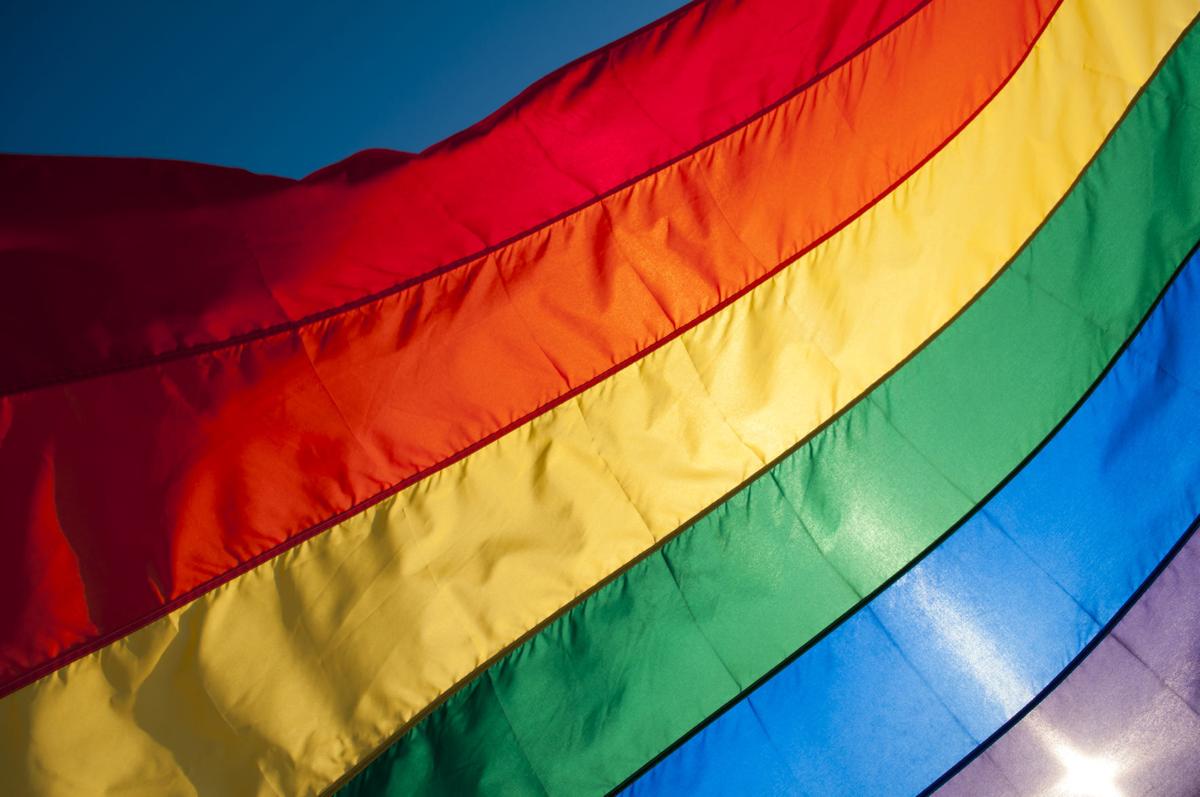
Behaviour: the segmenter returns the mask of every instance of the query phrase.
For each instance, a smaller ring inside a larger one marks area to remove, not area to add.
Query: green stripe
[[[393,745],[348,786],[349,793],[425,794],[512,793],[592,794],[607,791],[858,603],[949,529],[1025,458],[1083,394],[1134,329],[1200,232],[1200,115],[1185,103],[1200,103],[1200,70],[1177,51],[1152,82],[1068,197],[992,286],[928,346],[839,419],[659,550],[621,575],[474,680]]]

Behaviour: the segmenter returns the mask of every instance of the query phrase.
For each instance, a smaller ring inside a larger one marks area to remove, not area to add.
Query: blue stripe
[[[919,792],[989,736],[1047,685],[1118,611],[1193,522],[1200,508],[1200,259],[1194,255],[1129,348],[1080,409],[1039,454],[952,537],[829,636],[740,701],[633,784],[630,791],[640,794],[776,793],[890,795]]]

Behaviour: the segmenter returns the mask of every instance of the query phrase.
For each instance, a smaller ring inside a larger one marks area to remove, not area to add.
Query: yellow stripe
[[[834,413],[936,330],[991,278],[1060,198],[1195,11],[1196,0],[1066,0],[1026,64],[983,114],[908,182],[832,239],[715,317],[580,396],[414,487],[97,653],[88,656],[1,701],[0,769],[8,791],[76,794],[305,793],[324,788],[405,721],[502,648],[727,491]]]

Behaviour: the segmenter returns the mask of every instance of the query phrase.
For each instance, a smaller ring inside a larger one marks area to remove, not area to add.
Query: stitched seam
[[[80,643],[0,684],[0,698],[149,624],[205,594],[388,498],[409,486],[477,451],[550,409],[572,399],[627,366],[645,357],[716,314],[777,275],[807,252],[817,247],[849,225],[902,185],[940,152],[999,95],[1027,60],[1037,42],[1061,6],[1062,0],[1058,0],[1011,71],[985,100],[955,131],[904,175],[858,211],[779,264],[772,272],[762,275],[708,310],[635,354],[560,396],[544,403],[535,409],[438,462],[426,467],[329,518],[294,534],[267,549],[184,593],[175,599],[111,631]],[[1007,263],[952,317],[895,366],[860,394],[860,399],[913,357],[956,319],[1007,270]],[[1141,96],[1135,94],[1121,117],[1076,179],[1077,184]],[[856,400],[850,402],[785,453],[791,453],[854,405]],[[1072,189],[1068,190],[1045,218],[1050,219]],[[1032,232],[1026,243],[1042,229],[1045,219]]]
[[[838,62],[819,72],[778,99],[755,112],[745,119],[683,152],[557,215],[495,244],[358,299],[286,322],[203,344],[130,360],[120,364],[82,370],[61,377],[0,390],[0,395],[15,395],[55,386],[77,382],[231,348],[236,348],[258,340],[287,334],[374,303],[476,261],[532,235],[663,171],[749,126],[854,60],[877,42],[895,32],[934,0],[922,0],[919,4],[885,30],[862,44],[854,51]]]

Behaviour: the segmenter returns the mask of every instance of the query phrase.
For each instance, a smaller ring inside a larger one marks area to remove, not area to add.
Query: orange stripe
[[[9,607],[0,648],[0,666],[7,691],[160,615],[471,450],[589,385],[711,313],[870,205],[954,133],[1001,82],[1047,13],[1020,0],[968,5],[938,0],[874,46],[871,70],[856,59],[823,81],[721,141],[509,247],[373,305],[315,326],[211,354],[5,399],[6,438],[0,453],[5,528],[11,552],[0,570],[0,602]]]
[[[372,301],[507,244],[693,151],[802,86],[817,80],[898,24],[930,0],[738,0],[695,0],[677,11],[542,78],[488,118],[417,155],[379,150],[364,151],[299,182],[198,164],[147,160],[0,156],[0,251],[12,280],[0,294],[0,340],[21,338],[23,346],[0,346],[0,394],[85,378],[240,343],[311,323]]]

